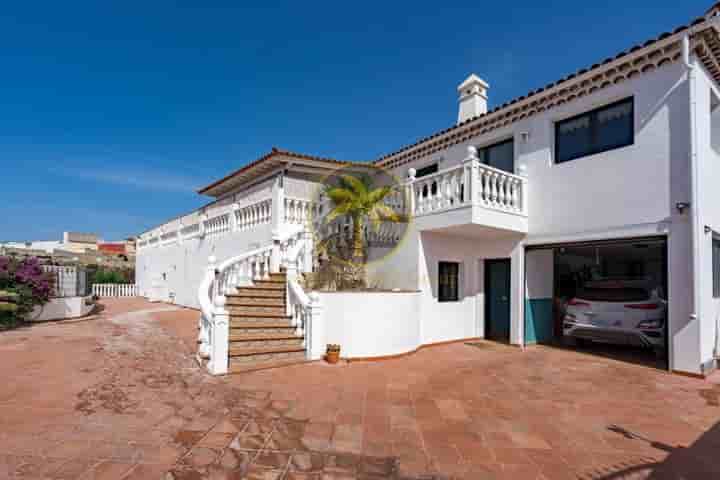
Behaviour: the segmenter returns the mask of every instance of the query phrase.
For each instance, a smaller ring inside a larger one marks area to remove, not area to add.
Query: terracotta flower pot
[[[340,356],[340,349],[339,345],[328,345],[326,351],[326,361],[331,364],[335,364],[338,363]]]

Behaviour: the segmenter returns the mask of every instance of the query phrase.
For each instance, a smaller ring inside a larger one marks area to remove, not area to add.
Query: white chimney
[[[458,86],[459,102],[458,124],[477,116],[487,113],[487,93],[489,85],[475,74],[471,74]]]

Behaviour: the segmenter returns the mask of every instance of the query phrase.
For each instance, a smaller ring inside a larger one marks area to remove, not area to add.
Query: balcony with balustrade
[[[475,147],[468,147],[468,154],[461,164],[420,178],[415,178],[415,169],[410,169],[405,191],[407,207],[418,230],[485,237],[494,235],[513,234],[526,234],[528,230],[528,178],[517,175],[480,163]]]

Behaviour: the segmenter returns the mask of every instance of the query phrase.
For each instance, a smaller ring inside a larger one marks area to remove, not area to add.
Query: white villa
[[[701,18],[488,111],[488,84],[473,74],[460,85],[458,123],[372,162],[403,180],[390,201],[399,203],[411,218],[402,239],[392,225],[385,225],[370,248],[387,249],[387,257],[368,266],[370,281],[379,291],[347,292],[304,291],[300,278],[317,265],[312,222],[326,211],[317,195],[327,174],[348,163],[276,149],[198,191],[214,199],[205,206],[139,235],[136,271],[138,287],[144,297],[200,309],[198,358],[214,374],[321,358],[328,343],[339,344],[344,359],[384,357],[410,353],[426,345],[480,338],[495,339],[522,347],[561,338],[564,326],[559,304],[601,282],[649,284],[666,302],[667,313],[661,341],[669,371],[703,377],[716,368],[720,330],[720,3]]]

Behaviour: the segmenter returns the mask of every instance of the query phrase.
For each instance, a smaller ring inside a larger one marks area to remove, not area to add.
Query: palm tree
[[[383,221],[399,222],[402,218],[395,211],[384,203],[384,199],[392,190],[391,186],[373,188],[372,180],[366,175],[358,177],[352,175],[345,174],[338,176],[338,185],[326,187],[325,194],[332,202],[334,206],[325,219],[328,223],[342,216],[347,216],[352,220],[353,232],[352,238],[353,244],[351,260],[357,267],[362,267],[365,260],[365,246],[363,238],[363,233],[368,220],[377,231]],[[361,279],[364,283],[364,267]]]

